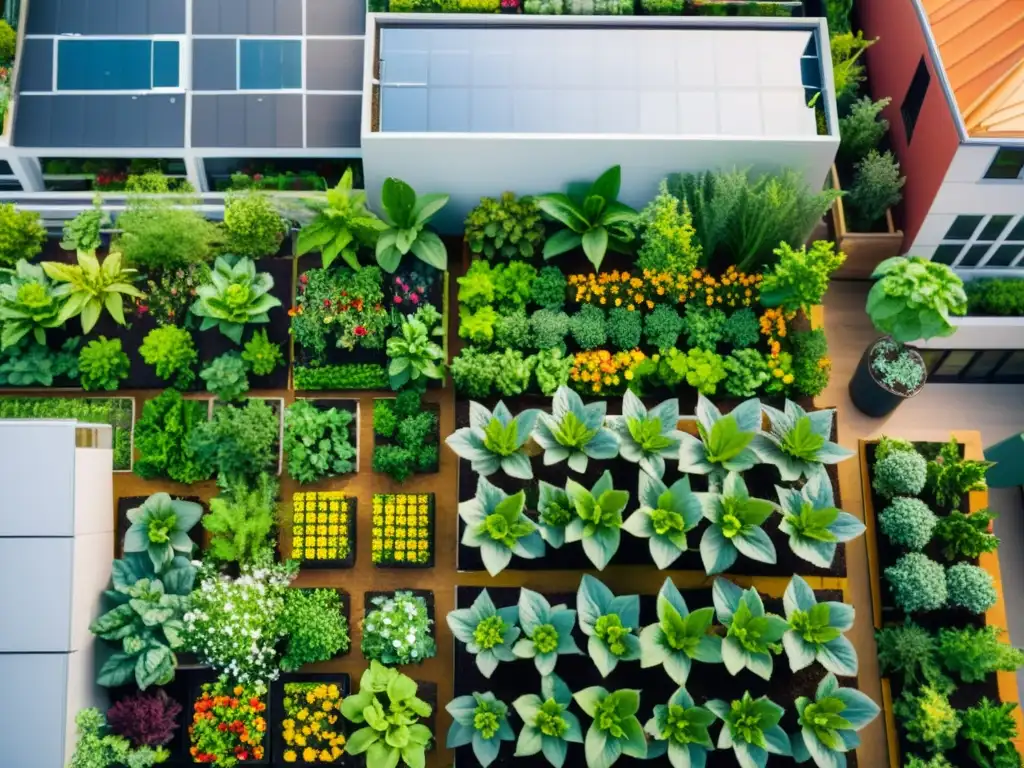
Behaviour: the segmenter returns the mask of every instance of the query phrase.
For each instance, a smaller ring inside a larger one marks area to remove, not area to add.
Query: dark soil
[[[699,706],[714,698],[727,700],[740,699],[746,690],[756,697],[766,695],[787,711],[780,724],[788,734],[798,731],[794,702],[798,696],[812,696],[825,671],[817,664],[793,674],[784,655],[774,658],[774,671],[770,681],[765,681],[745,669],[733,678],[722,665],[693,663],[685,688]],[[652,716],[655,704],[665,704],[678,687],[661,666],[643,669],[638,662],[621,662],[607,678],[602,677],[586,652],[586,639],[577,623],[573,634],[582,655],[559,655],[556,672],[574,693],[597,684],[610,691],[626,688],[639,689],[641,702],[637,716],[643,725]],[[489,680],[482,676],[464,644],[455,642],[455,697],[488,690],[509,706],[509,721],[517,734],[523,725],[510,703],[523,694],[540,694],[540,677],[530,659],[500,664]],[[516,742],[504,742],[494,766],[514,765],[524,768],[543,768],[547,763],[542,754],[527,758],[512,758]],[[682,591],[690,610],[713,605],[711,588]],[[488,588],[488,592],[497,608],[516,604],[519,592],[517,588]],[[733,768],[738,765],[731,751],[716,750],[708,754],[708,768]],[[655,596],[641,596],[641,627],[657,622]],[[468,608],[482,590],[476,587],[456,587],[456,608]],[[582,744],[570,744],[565,765],[585,766],[585,758]],[[457,766],[476,766],[471,746],[456,749]],[[551,604],[575,605],[576,594],[545,594]],[[616,765],[667,765],[667,759],[653,762],[621,757]],[[571,710],[579,719],[585,736],[591,719],[574,703]],[[764,598],[766,611],[782,614],[782,599]],[[819,600],[843,600],[839,591],[815,591]],[[791,759],[773,755],[768,760],[769,767],[795,764]],[[846,687],[857,687],[856,678],[841,678],[840,683]],[[721,722],[711,725],[712,740],[716,742]],[[848,753],[848,765],[856,766],[855,753]]]
[[[131,524],[128,518],[128,512],[132,509],[142,506],[149,496],[134,496],[132,497],[118,497],[117,502],[117,525],[115,533],[115,553],[118,558],[123,557],[123,547],[124,537]],[[189,532],[189,536],[196,546],[197,551],[204,546],[205,530],[200,519]],[[184,496],[172,495],[172,499],[198,503],[203,507],[204,516],[208,510],[206,506],[198,496]]]

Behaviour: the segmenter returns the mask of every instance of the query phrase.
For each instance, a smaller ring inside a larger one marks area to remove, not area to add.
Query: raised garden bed
[[[302,734],[302,725],[313,721],[313,712],[322,713],[320,732],[326,729],[347,739],[349,725],[341,715],[340,710],[342,699],[350,694],[350,680],[346,673],[314,673],[283,673],[271,686],[271,709],[274,715],[270,722],[273,765],[305,765],[340,764],[345,760],[344,743],[340,745],[340,753],[331,748],[331,740],[323,738],[317,734]],[[313,761],[305,761],[304,756],[305,748],[314,748],[318,757]],[[319,756],[322,751],[326,751],[332,756],[330,761],[320,761]],[[303,736],[304,745],[298,744],[294,738],[296,733]],[[307,693],[313,693],[316,700],[310,704],[305,697]],[[323,697],[315,690],[320,686],[328,687]],[[291,729],[284,728],[285,721],[291,721],[295,727]],[[299,718],[298,713],[304,709],[308,712],[306,718]],[[330,701],[329,709],[324,710],[323,701]],[[336,697],[331,694],[331,686],[338,692]],[[336,718],[334,723],[329,722],[331,717]]]
[[[891,209],[887,209],[884,219],[875,230],[866,232],[852,231],[850,227],[847,208],[844,204],[843,197],[838,197],[831,208],[831,221],[833,235],[837,248],[848,255],[846,261],[836,272],[833,277],[840,279],[869,279],[879,263],[888,258],[899,255],[902,251],[904,235],[902,230],[896,228]],[[833,189],[840,190],[840,175],[834,164],[829,176]]]
[[[281,552],[299,561],[302,568],[350,568],[354,566],[356,554],[356,519],[357,499],[339,491],[295,491],[293,495],[287,535],[281,539]],[[309,520],[310,515],[315,515],[316,521]],[[316,545],[310,546],[311,539]]]
[[[246,400],[253,399],[264,400],[274,412],[279,424],[278,435],[273,446],[273,452],[277,457],[274,473],[280,475],[283,469],[283,443],[285,403],[283,397],[267,397],[254,395],[246,398]],[[209,402],[209,415],[211,419],[215,411],[219,408],[225,407],[225,403],[211,398]],[[245,402],[231,404],[237,407],[244,407]]]
[[[273,712],[270,692],[268,691],[259,699],[266,707],[260,714],[266,725],[260,745],[263,750],[263,755],[260,759],[251,758],[237,761],[239,765],[269,765],[271,761],[271,744],[269,723],[273,722]],[[198,671],[192,676],[189,700],[186,709],[189,722],[191,722],[195,704],[199,702],[203,692],[202,689],[204,684],[214,684],[219,676],[211,670]],[[233,689],[229,685],[226,689],[228,694],[232,694]],[[193,754],[193,762],[198,764],[205,761],[196,760]]]
[[[399,417],[395,405],[405,399],[387,398],[374,399],[373,420],[374,450],[374,470],[383,472],[399,483],[404,481],[402,475],[411,470],[410,475],[435,474],[439,471],[440,441],[440,405],[435,402],[426,402],[420,398],[416,412]],[[423,422],[424,414],[430,414],[432,423],[428,430]],[[390,435],[380,434],[386,432],[390,430]],[[421,438],[425,429],[427,433]]]
[[[435,503],[434,494],[398,494],[374,494],[372,513],[372,561],[376,568],[430,568],[434,567],[435,547]],[[414,553],[410,558],[409,541],[416,545]]]
[[[348,436],[349,442],[355,449],[354,463],[355,467],[351,472],[342,474],[330,474],[324,479],[344,476],[350,474],[357,474],[359,470],[360,454],[359,450],[360,422],[360,403],[357,399],[335,398],[315,398],[302,397],[296,398],[296,402],[303,401],[308,402],[320,411],[327,411],[333,409],[349,412],[353,417],[348,427]],[[284,425],[287,430],[287,417]]]

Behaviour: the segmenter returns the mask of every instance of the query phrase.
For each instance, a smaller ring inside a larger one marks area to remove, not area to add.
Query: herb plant
[[[199,426],[205,423],[207,414],[206,402],[187,400],[176,389],[168,389],[144,403],[141,416],[135,425],[134,440],[139,456],[133,467],[134,473],[145,479],[166,478],[183,483],[190,484],[209,479],[210,468],[200,461],[192,447],[192,438]]]
[[[539,486],[539,491],[536,526],[541,536],[548,545],[556,549],[561,547],[565,542],[565,529],[575,516],[575,509],[564,490],[541,480]]]
[[[976,614],[983,614],[998,602],[998,594],[993,584],[993,580],[990,574],[982,568],[968,563],[955,563],[946,570],[947,599],[950,607],[961,608]]]
[[[897,497],[880,513],[878,518],[879,528],[893,544],[907,549],[921,551],[931,541],[937,518],[924,502],[917,498]]]
[[[643,728],[655,741],[648,743],[648,759],[667,754],[668,762],[672,768],[688,768],[705,764],[708,752],[715,749],[707,728],[717,719],[710,710],[698,706],[684,688],[680,687],[672,695],[667,704],[655,705],[653,715]]]
[[[572,631],[576,618],[576,611],[561,604],[553,606],[541,594],[522,587],[519,594],[518,606],[520,622],[524,636],[515,643],[513,650],[518,658],[533,659],[538,672],[543,676],[553,674],[558,654],[580,654],[581,652],[572,636]]]
[[[638,464],[642,470],[653,477],[660,478],[664,475],[666,459],[678,455],[680,445],[685,436],[678,428],[679,416],[679,404],[677,399],[668,399],[648,410],[641,400],[628,389],[623,396],[622,415],[608,417],[608,424],[618,437],[619,452],[626,460]]]
[[[74,336],[63,343],[58,351],[33,341],[26,342],[26,338],[3,351],[0,364],[0,384],[17,387],[52,386],[54,381],[64,379],[73,382],[78,376],[78,356],[76,352],[80,339]]]
[[[404,590],[399,590],[390,595],[372,597],[371,602],[373,608],[368,610],[363,625],[361,650],[365,658],[389,665],[419,663],[436,655],[436,644],[432,634],[433,620],[429,618],[425,598]]]
[[[588,638],[588,654],[604,677],[611,673],[621,661],[634,661],[640,659],[640,641],[635,633],[639,628],[639,595],[631,595],[615,597],[609,588],[597,579],[584,573],[577,595],[577,607],[580,629]]]
[[[966,312],[967,302],[962,280],[947,265],[919,257],[896,256],[882,261],[876,268],[871,277],[876,280],[868,295],[866,310],[877,330],[892,337],[897,343],[905,344],[916,340],[949,336],[956,330],[950,321],[950,316],[962,315]]]
[[[298,400],[287,408],[285,416],[284,448],[289,476],[303,484],[356,471],[356,450],[351,440],[353,417],[351,412],[337,408],[319,409],[309,400]]]
[[[987,675],[997,671],[1013,672],[1024,665],[1024,652],[1001,639],[1003,630],[991,625],[983,627],[967,627],[959,629],[942,628],[938,633],[936,654],[943,667],[967,683],[975,683],[983,681]]]
[[[568,743],[583,743],[582,729],[577,718],[569,709],[573,696],[567,685],[555,673],[541,677],[541,695],[527,694],[519,697],[512,704],[523,723],[516,745],[515,757],[529,757],[540,752],[554,768],[560,768],[564,765]]]
[[[336,655],[347,651],[350,644],[348,623],[342,612],[342,599],[335,589],[288,589],[285,594],[281,624],[287,638],[284,652],[280,661],[281,669],[287,672],[296,671],[306,664],[330,660]]]
[[[75,265],[44,261],[41,266],[48,277],[58,284],[53,291],[53,296],[64,299],[56,325],[62,325],[70,319],[80,316],[83,334],[87,334],[92,330],[105,308],[116,324],[125,325],[123,302],[124,297],[144,298],[144,294],[131,284],[136,278],[136,270],[122,267],[122,254],[112,251],[101,264],[93,252],[79,251]]]
[[[899,674],[905,687],[916,687],[928,682],[937,684],[945,679],[941,668],[938,662],[936,638],[931,632],[907,618],[904,624],[886,627],[876,632],[876,639],[879,663],[882,673],[886,675]]]
[[[454,720],[448,732],[446,743],[447,749],[453,749],[471,744],[474,756],[482,768],[486,768],[497,759],[503,741],[513,741],[517,738],[507,718],[508,706],[496,698],[492,692],[478,693],[474,692],[473,695],[457,697],[446,705],[446,709]]]
[[[468,652],[474,656],[476,665],[485,678],[490,678],[499,663],[516,661],[513,648],[520,635],[518,606],[496,608],[486,589],[483,589],[469,608],[452,610],[447,616],[447,623],[456,639],[465,644]]]
[[[567,480],[566,493],[575,508],[576,515],[565,528],[565,541],[570,543],[581,541],[585,553],[598,570],[602,570],[618,550],[621,536],[620,530],[623,524],[622,513],[629,500],[629,492],[613,489],[611,474],[607,469],[590,490],[571,479]]]
[[[973,491],[981,491],[986,489],[985,474],[988,468],[995,466],[994,462],[967,459],[960,458],[959,444],[954,436],[943,446],[937,459],[928,462],[926,486],[933,494],[937,502],[943,507],[950,508],[957,506],[966,494]]]
[[[78,367],[82,386],[86,391],[101,390],[113,391],[118,388],[120,381],[128,377],[129,369],[129,359],[123,351],[120,339],[107,339],[104,335],[99,338],[91,341],[83,347],[80,353]]]
[[[245,344],[241,356],[254,375],[261,376],[269,375],[285,362],[279,345],[270,341],[266,329],[259,329]]]
[[[755,588],[743,590],[724,578],[717,578],[713,586],[713,600],[718,618],[728,629],[722,644],[722,660],[730,674],[735,675],[744,667],[765,680],[770,680],[773,669],[772,655],[782,653],[783,647],[780,643],[790,624],[780,616],[766,613],[760,596]]]
[[[807,582],[798,575],[793,575],[783,597],[785,615],[790,627],[783,636],[782,641],[791,669],[795,672],[805,668],[816,661],[832,674],[849,677],[856,677],[858,665],[856,652],[852,644],[843,634],[852,628],[855,615],[853,607],[840,602],[829,601],[819,603]]]
[[[927,752],[946,752],[954,747],[961,722],[956,710],[950,705],[947,695],[931,685],[924,685],[919,691],[905,690],[901,696],[894,704],[894,711],[898,720],[902,725],[908,742],[919,745]]]
[[[0,333],[0,343],[4,349],[14,346],[29,334],[40,345],[46,344],[46,331],[61,325],[60,315],[64,300],[57,291],[57,286],[51,281],[42,267],[19,258],[14,270],[2,270],[11,277],[0,285],[0,322],[2,326]]]
[[[381,231],[376,243],[376,258],[379,265],[385,272],[394,273],[405,255],[411,251],[413,255],[430,266],[442,271],[447,270],[447,252],[441,239],[427,227],[430,221],[449,201],[449,194],[429,194],[418,196],[409,184],[394,178],[386,178],[383,184],[381,195],[386,227]]]
[[[236,344],[240,344],[243,331],[247,324],[269,323],[269,310],[281,306],[281,301],[270,293],[274,286],[273,277],[268,273],[258,273],[255,264],[251,259],[220,256],[216,260],[210,275],[210,282],[200,285],[196,290],[197,300],[190,308],[191,314],[202,318],[201,331],[217,327],[221,333]]]
[[[565,306],[567,289],[567,279],[560,269],[554,266],[545,266],[539,270],[538,275],[531,287],[531,302],[539,307],[559,313]]]
[[[792,756],[797,763],[811,759],[818,768],[834,768],[845,763],[845,753],[854,750],[859,742],[856,733],[870,723],[879,713],[879,707],[866,695],[855,689],[839,687],[835,674],[829,672],[818,685],[813,700],[806,697],[798,697],[795,703],[800,731],[791,735]]]
[[[802,407],[787,399],[784,412],[767,405],[761,405],[771,425],[770,431],[761,434],[756,449],[763,462],[774,464],[779,470],[782,480],[786,482],[796,481],[803,477],[810,478],[813,473],[823,471],[824,464],[836,464],[854,455],[852,451],[830,441],[835,409],[824,409],[808,413]]]
[[[637,759],[646,759],[648,747],[642,726],[636,716],[640,702],[640,691],[633,689],[621,689],[610,693],[601,686],[593,686],[575,693],[573,698],[583,711],[594,719],[584,740],[587,768],[609,768],[623,755]]]
[[[134,747],[159,747],[172,741],[179,727],[178,718],[182,711],[182,706],[168,696],[165,690],[159,689],[132,694],[114,703],[107,712],[107,722],[113,734],[127,738]]]
[[[223,402],[230,402],[240,400],[249,389],[249,384],[247,372],[247,365],[237,352],[231,351],[218,356],[204,366],[200,373],[200,377],[206,382],[207,389]]]
[[[497,199],[486,197],[481,199],[480,203],[468,213],[465,223],[465,238],[470,251],[491,260],[498,258],[531,260],[544,239],[544,224],[539,210],[530,198],[517,198],[513,192],[505,192]]]
[[[604,401],[585,405],[579,395],[567,386],[561,386],[553,397],[551,415],[541,411],[533,432],[534,439],[544,450],[544,465],[552,465],[567,459],[569,468],[580,473],[585,472],[590,458],[604,460],[615,458],[619,452],[619,442],[614,432],[604,426],[607,405]]]
[[[659,569],[667,569],[688,547],[686,534],[697,526],[703,516],[700,499],[690,489],[689,476],[684,476],[669,488],[661,480],[642,471],[639,475],[638,499],[641,505],[623,524],[622,529],[637,537],[649,539],[649,546],[652,558]]]
[[[943,543],[942,550],[943,556],[949,561],[961,559],[973,560],[988,552],[995,552],[999,545],[999,538],[988,531],[997,514],[986,509],[968,513],[955,510],[939,519],[934,529],[934,538]]]
[[[174,499],[164,492],[158,492],[147,498],[142,506],[128,510],[127,516],[131,524],[125,535],[124,548],[125,553],[147,553],[155,569],[159,570],[169,564],[178,555],[190,557],[195,546],[188,533],[202,517],[203,509],[198,503]]]
[[[658,622],[643,629],[640,634],[641,666],[645,668],[662,665],[671,679],[681,686],[685,686],[692,660],[708,663],[722,663],[722,638],[711,630],[715,609],[707,607],[690,612],[683,597],[670,578],[666,578],[657,596],[657,608]]]
[[[808,315],[812,306],[820,304],[827,290],[831,274],[843,264],[847,257],[843,252],[835,253],[835,243],[819,239],[813,243],[809,252],[804,245],[797,250],[790,247],[788,243],[782,243],[774,250],[779,259],[765,276],[761,286],[760,299],[762,305],[768,307],[780,307],[787,312],[800,310]]]
[[[728,472],[744,472],[758,463],[759,458],[755,448],[755,439],[760,432],[762,415],[760,402],[755,399],[745,401],[725,415],[706,397],[699,395],[696,414],[699,439],[686,433],[681,434],[680,462],[679,467],[680,472],[705,475],[710,475],[713,483],[718,486]]]
[[[184,328],[173,325],[162,325],[148,332],[139,348],[139,353],[146,363],[155,367],[157,376],[179,389],[187,389],[195,379],[193,367],[199,358],[191,333]]]
[[[726,477],[721,493],[712,492],[696,494],[702,504],[704,517],[711,523],[701,538],[700,550],[705,572],[709,575],[723,572],[733,565],[739,554],[759,562],[774,564],[778,556],[773,543],[761,527],[777,508],[775,504],[767,500],[752,498],[741,475],[731,471]]]
[[[962,726],[959,737],[968,743],[968,753],[978,766],[1019,766],[1022,761],[1014,742],[1018,735],[1016,721],[1012,713],[1018,706],[1017,702],[994,703],[984,696],[978,704],[962,712]]]
[[[608,342],[605,313],[597,306],[590,304],[585,304],[569,318],[569,331],[576,342],[582,349],[592,349],[600,347]]]
[[[240,256],[257,259],[277,253],[286,233],[290,227],[278,212],[269,196],[256,191],[250,191],[240,194],[229,194],[225,201],[223,224],[227,239],[227,247],[229,251]]]
[[[788,756],[792,755],[790,740],[779,725],[785,710],[766,696],[755,699],[746,691],[742,698],[728,703],[719,699],[713,699],[706,702],[706,707],[725,722],[717,742],[718,749],[732,749],[738,763],[746,768],[765,768],[769,754]]]
[[[147,768],[167,760],[171,754],[160,746],[155,749],[145,746],[132,750],[132,745],[128,738],[110,733],[105,733],[107,726],[104,716],[95,708],[88,708],[80,711],[75,715],[76,733],[75,748],[67,768],[106,768],[113,765],[126,765],[130,768]]]
[[[889,451],[880,459],[876,453],[876,460],[872,470],[872,488],[880,495],[886,498],[901,496],[914,497],[924,489],[927,477],[927,462],[913,447],[909,449],[901,448]]]
[[[398,334],[387,340],[387,354],[390,360],[388,370],[391,388],[397,391],[408,385],[415,387],[425,387],[430,379],[444,379],[443,348],[430,337],[440,332],[440,327],[427,326],[418,311],[417,314],[402,321]]]
[[[775,486],[782,511],[782,520],[779,525],[780,531],[789,536],[789,547],[798,557],[819,567],[828,568],[832,564],[838,544],[850,541],[863,533],[865,529],[864,524],[854,516],[836,508],[831,483],[825,475],[817,473],[808,480],[800,490]]]
[[[499,401],[492,412],[478,402],[470,401],[470,426],[459,429],[446,438],[446,443],[459,457],[470,461],[473,472],[485,476],[492,474],[500,469],[510,476],[521,479],[531,479],[533,474],[529,458],[522,449],[533,431],[540,412],[534,409],[525,410],[513,418],[505,404]]]
[[[259,474],[276,468],[275,444],[279,436],[280,422],[278,416],[265,400],[250,398],[243,407],[227,404],[215,407],[212,418],[197,425],[189,439],[189,446],[198,464],[206,470],[206,475],[216,474],[218,482],[224,488],[256,478]]]
[[[328,268],[340,256],[351,269],[359,269],[358,254],[359,247],[372,247],[376,244],[379,233],[385,226],[366,206],[366,196],[364,191],[353,191],[353,176],[351,168],[347,168],[336,187],[327,191],[324,198],[308,198],[302,200],[303,205],[315,213],[314,217],[299,232],[296,243],[296,256],[318,250],[322,255],[323,268]]]
[[[459,515],[466,525],[461,541],[464,546],[480,548],[483,562],[491,576],[495,576],[507,567],[513,555],[528,559],[544,556],[544,540],[536,526],[524,513],[525,495],[522,491],[510,496],[492,484],[484,477],[478,477],[476,496],[472,499],[459,503]]]
[[[884,575],[890,586],[896,604],[907,613],[936,610],[940,609],[946,604],[948,596],[946,576],[942,566],[921,553],[913,552],[901,556],[894,565],[885,569]]]
[[[266,473],[261,473],[255,482],[232,486],[211,500],[209,504],[210,512],[201,518],[202,525],[210,535],[206,553],[212,559],[223,562],[254,563],[261,552],[272,549],[271,534],[277,521],[277,497],[279,489],[276,478]]]
[[[726,392],[733,397],[742,398],[748,398],[753,396],[770,381],[771,377],[769,366],[764,354],[756,349],[749,348],[745,349],[735,349],[723,359],[723,365],[728,375],[724,384]]]

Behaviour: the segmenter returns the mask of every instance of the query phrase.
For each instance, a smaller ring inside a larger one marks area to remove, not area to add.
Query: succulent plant
[[[652,558],[659,569],[666,569],[688,548],[687,533],[695,528],[702,518],[702,505],[700,499],[690,489],[689,478],[685,476],[668,487],[661,480],[640,471],[639,479],[638,498],[641,505],[623,524],[622,528],[632,535],[648,539]]]
[[[781,532],[789,536],[789,545],[794,554],[818,567],[827,568],[832,564],[838,544],[850,541],[863,533],[865,529],[864,524],[854,516],[835,508],[832,487],[827,475],[816,473],[798,490],[776,486],[783,518],[779,526]]]
[[[201,331],[217,327],[222,334],[237,344],[241,344],[241,337],[246,324],[269,323],[269,310],[281,306],[281,301],[269,293],[274,287],[273,277],[268,273],[258,273],[252,259],[227,256],[218,256],[210,273],[210,282],[200,285],[196,291],[197,299],[190,308],[192,314],[202,318]]]
[[[517,605],[497,609],[485,588],[476,598],[470,608],[453,610],[447,614],[447,623],[453,634],[459,641],[466,644],[468,652],[474,656],[477,667],[486,678],[490,678],[500,662],[511,662],[517,660],[512,648],[521,634]]]
[[[573,698],[572,693],[561,678],[552,673],[543,677],[541,681],[541,696],[526,694],[516,699],[512,705],[523,722],[516,746],[515,757],[527,757],[541,752],[554,768],[560,768],[564,765],[568,743],[583,743],[583,736],[581,726],[576,716],[568,710]]]
[[[529,458],[522,449],[532,433],[539,414],[535,409],[525,410],[513,418],[505,404],[499,401],[492,412],[478,402],[470,401],[470,426],[459,429],[446,438],[447,445],[460,457],[470,461],[474,472],[485,476],[495,473],[500,469],[510,476],[521,479],[532,479],[533,473]]]
[[[667,578],[658,593],[657,602],[658,623],[647,626],[640,632],[641,666],[645,668],[662,665],[671,679],[681,686],[685,685],[693,661],[708,663],[722,663],[722,638],[712,631],[714,608],[706,607],[690,612],[684,599],[671,580]]]
[[[131,525],[125,534],[124,553],[147,553],[157,571],[171,562],[177,553],[190,558],[195,546],[188,534],[202,516],[202,507],[198,503],[173,499],[166,492],[159,492],[147,498],[141,507],[131,509],[126,513]]]
[[[604,460],[615,458],[619,452],[619,443],[614,432],[604,426],[607,405],[603,401],[585,405],[579,395],[567,386],[561,386],[554,395],[551,414],[540,412],[533,433],[533,438],[544,450],[544,465],[551,465],[567,460],[569,468],[580,473],[585,472],[590,458]]]
[[[537,527],[523,512],[526,494],[522,491],[510,496],[492,484],[484,477],[479,477],[475,498],[459,503],[459,515],[466,524],[461,541],[463,545],[480,549],[484,564],[491,576],[498,575],[510,562],[513,554],[528,560],[543,556],[545,545]]]
[[[622,415],[608,417],[609,424],[619,439],[619,453],[627,460],[639,464],[640,468],[652,476],[661,478],[665,472],[665,459],[677,456],[684,433],[678,429],[679,415],[678,399],[669,399],[648,410],[632,391],[627,390],[623,398]]]
[[[568,608],[562,604],[552,606],[543,595],[522,587],[519,596],[518,605],[520,621],[525,637],[519,639],[513,649],[517,658],[532,658],[539,673],[543,676],[553,674],[558,654],[580,654],[581,652],[572,636],[572,631],[576,618],[576,611]]]
[[[580,628],[588,638],[588,653],[604,678],[613,671],[620,661],[634,661],[640,659],[640,641],[635,633],[639,628],[640,601],[638,595],[615,596],[607,586],[588,574],[584,574],[577,595],[577,609]]]
[[[0,271],[11,276],[9,281],[0,285],[0,323],[2,327],[0,343],[4,349],[16,344],[30,332],[38,344],[46,345],[46,330],[57,327],[61,324],[59,318],[64,299],[56,293],[56,288],[40,265],[31,264],[20,258],[14,270],[6,269]]]

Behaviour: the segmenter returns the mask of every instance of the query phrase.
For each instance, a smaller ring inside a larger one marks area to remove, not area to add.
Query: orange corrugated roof
[[[958,106],[963,117],[969,135],[979,137],[1024,137],[1024,0],[921,0]]]

